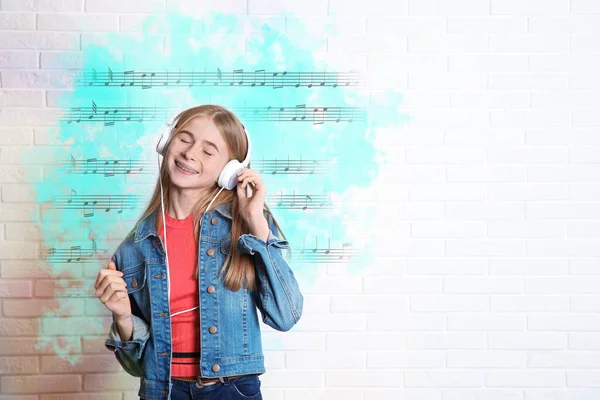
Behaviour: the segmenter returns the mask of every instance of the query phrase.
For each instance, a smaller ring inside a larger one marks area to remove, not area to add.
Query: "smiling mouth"
[[[198,174],[198,171],[193,170],[181,164],[177,161],[175,161],[176,166],[181,170],[189,174]]]

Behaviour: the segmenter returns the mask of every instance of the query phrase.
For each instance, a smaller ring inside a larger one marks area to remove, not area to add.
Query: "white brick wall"
[[[39,165],[25,175],[18,156],[20,149],[40,146],[38,163],[53,160],[44,147],[54,144],[48,126],[58,83],[69,82],[71,70],[81,65],[81,49],[91,43],[102,43],[102,32],[122,33],[124,40],[134,39],[146,15],[170,12],[198,13],[207,8],[241,15],[249,21],[266,21],[293,34],[306,29],[319,33],[329,23],[335,23],[341,36],[320,38],[314,50],[346,56],[366,66],[372,90],[395,84],[403,93],[402,112],[412,117],[404,127],[379,138],[395,157],[389,167],[382,169],[381,213],[371,217],[385,223],[372,268],[350,274],[340,265],[328,265],[316,280],[298,276],[306,298],[304,317],[291,333],[262,332],[268,371],[262,378],[265,400],[325,399],[330,400],[593,400],[600,398],[600,169],[600,0],[229,0],[220,2],[183,0],[0,0],[0,400],[137,399],[138,380],[127,375],[103,346],[104,336],[87,336],[73,347],[83,357],[73,366],[47,348],[35,348],[40,309],[52,306],[53,283],[34,261],[41,235],[30,219],[38,210],[28,188],[43,175]],[[81,317],[98,315],[95,298],[73,302],[70,315]],[[240,41],[258,30],[250,24],[239,26]],[[96,271],[73,270],[80,277],[94,280]],[[160,27],[154,39],[158,49],[165,31]],[[299,19],[287,20],[280,13],[289,11]]]

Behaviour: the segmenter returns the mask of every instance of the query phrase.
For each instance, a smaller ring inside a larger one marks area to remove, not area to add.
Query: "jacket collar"
[[[138,242],[144,239],[150,235],[157,236],[155,225],[156,217],[159,212],[162,214],[162,210],[163,209],[159,208],[147,216],[138,223],[136,229],[135,238],[135,242]],[[210,213],[217,212],[230,220],[232,219],[231,210],[231,205],[227,203],[221,203],[208,210],[207,214],[212,214]]]

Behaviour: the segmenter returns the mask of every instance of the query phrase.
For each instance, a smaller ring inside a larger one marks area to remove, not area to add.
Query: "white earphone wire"
[[[161,153],[157,153],[158,168],[159,172],[159,179],[161,190],[161,204],[163,224],[163,233],[165,241],[165,253],[167,269],[169,269],[167,242],[166,223],[164,207],[164,196],[162,182],[160,178],[160,157]],[[248,141],[248,148],[246,156],[242,163],[243,168],[245,169],[250,161],[250,141],[248,133],[244,125],[242,124],[245,133]],[[202,222],[204,216],[214,201],[219,195],[224,188],[222,186],[218,193],[213,198],[204,212],[200,221],[200,234],[201,236]],[[252,197],[253,192],[251,187],[254,183],[248,182],[251,184],[246,185],[246,197]],[[187,310],[181,311],[171,314],[171,317],[175,315],[194,310],[200,306],[195,307]],[[168,300],[170,305],[170,285],[168,282],[167,286]],[[175,124],[175,119],[174,117],[169,125],[171,129]],[[165,151],[166,144],[162,147]]]
[[[163,233],[165,240],[165,255],[166,259],[167,269],[169,268],[168,251],[167,237],[166,228],[166,223],[164,207],[164,194],[163,190],[162,181],[159,176],[159,180],[161,189],[161,205],[163,220]],[[213,198],[207,207],[201,218],[200,223],[200,233],[202,228],[202,221],[204,216],[214,201],[218,196],[224,188],[221,188],[217,194]],[[173,313],[170,317],[186,312],[191,311],[200,307],[197,306],[190,309]],[[170,304],[170,285],[167,285],[168,300]],[[160,172],[160,155],[156,154],[158,155],[159,169]]]

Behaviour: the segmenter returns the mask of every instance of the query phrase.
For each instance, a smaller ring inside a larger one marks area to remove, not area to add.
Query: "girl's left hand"
[[[264,218],[263,210],[267,191],[267,189],[259,173],[247,168],[237,174],[238,182],[236,186],[238,198],[239,210],[240,214],[245,221],[249,222],[253,220],[253,218]],[[253,191],[251,198],[246,197],[246,185],[250,184]]]

